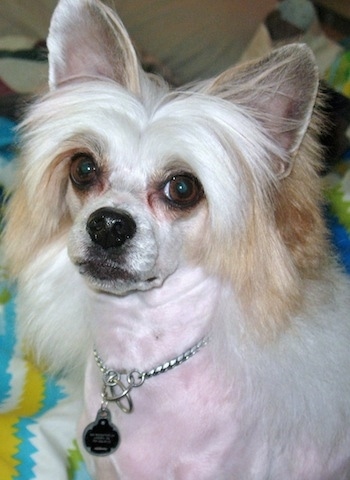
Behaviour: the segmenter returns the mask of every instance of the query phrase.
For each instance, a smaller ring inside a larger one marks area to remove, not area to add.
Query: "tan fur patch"
[[[315,136],[318,128],[317,116],[316,121],[312,124],[294,161],[293,168],[289,176],[282,179],[264,195],[259,194],[259,185],[251,185],[251,204],[245,227],[242,231],[228,233],[226,238],[220,238],[209,227],[201,243],[201,251],[209,270],[224,277],[232,282],[242,307],[242,311],[250,328],[250,333],[254,332],[261,338],[270,339],[290,325],[290,318],[303,308],[305,281],[322,277],[325,266],[329,260],[329,247],[326,228],[322,213],[322,198],[321,181],[318,174],[321,155]]]
[[[64,194],[65,188],[62,184],[66,175],[62,172],[66,169],[61,157],[57,157],[41,180],[33,199],[27,189],[23,171],[17,188],[10,200],[6,214],[3,240],[8,271],[15,278],[30,261],[36,257],[37,253],[59,235],[66,231],[69,221],[65,207]]]

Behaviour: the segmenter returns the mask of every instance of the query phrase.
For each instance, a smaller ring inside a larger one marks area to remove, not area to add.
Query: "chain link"
[[[198,343],[180,355],[148,371],[141,372],[135,368],[129,372],[123,371],[118,371],[108,368],[104,363],[96,348],[94,348],[94,355],[96,363],[103,375],[103,381],[104,385],[102,391],[103,403],[107,405],[107,403],[114,400],[124,413],[130,413],[133,409],[133,404],[130,395],[131,390],[142,385],[148,379],[166,372],[182,364],[194,356],[202,347],[206,346],[209,340],[209,335],[201,339]]]

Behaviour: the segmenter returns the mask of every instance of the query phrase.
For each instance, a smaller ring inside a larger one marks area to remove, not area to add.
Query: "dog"
[[[323,214],[320,135],[325,123],[315,60],[307,46],[297,44],[281,47],[262,59],[234,67],[211,79],[173,90],[162,79],[143,72],[131,40],[117,14],[99,0],[60,0],[53,16],[48,39],[49,59],[49,91],[32,104],[21,126],[21,163],[17,183],[8,205],[4,241],[8,268],[18,284],[18,327],[24,346],[34,353],[39,366],[81,383],[84,408],[76,431],[94,479],[107,480],[350,480],[350,284],[332,251]]]

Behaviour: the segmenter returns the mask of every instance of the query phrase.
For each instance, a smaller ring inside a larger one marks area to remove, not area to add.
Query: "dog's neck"
[[[94,292],[90,294],[91,305],[90,310],[90,317],[95,345],[98,351],[110,367],[123,369],[134,368],[150,368],[161,362],[180,354],[210,333],[214,326],[218,308],[223,294],[222,285],[218,280],[207,276],[200,268],[194,269],[182,269],[171,276],[161,287],[141,292],[133,292],[121,297]]]

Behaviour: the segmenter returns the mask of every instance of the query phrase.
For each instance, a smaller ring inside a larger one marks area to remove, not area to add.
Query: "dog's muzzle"
[[[97,210],[91,214],[87,222],[86,229],[92,241],[96,244],[100,246],[105,250],[117,249],[134,236],[136,232],[136,224],[132,217],[125,211],[121,210],[105,207]]]
[[[138,219],[125,209],[105,206],[89,213],[82,226],[77,220],[76,229],[72,229],[68,251],[69,255],[73,263],[89,285],[98,290],[118,294],[123,294],[131,290],[147,290],[159,285],[164,280],[164,274],[157,264],[159,254],[156,236],[149,222]]]

